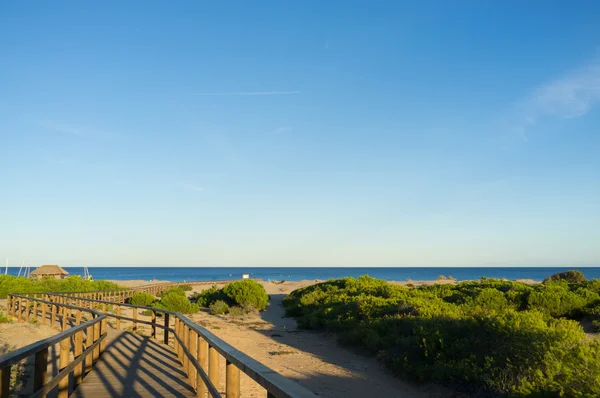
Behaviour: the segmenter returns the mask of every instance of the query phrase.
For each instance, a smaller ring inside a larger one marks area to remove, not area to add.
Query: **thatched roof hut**
[[[43,265],[32,272],[31,273],[31,277],[40,279],[48,277],[58,279],[63,279],[69,273],[58,265]]]

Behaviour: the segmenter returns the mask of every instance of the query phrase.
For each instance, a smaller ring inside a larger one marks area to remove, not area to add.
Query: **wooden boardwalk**
[[[109,328],[108,332],[106,349],[93,369],[71,395],[71,397],[87,398],[102,397],[195,397],[196,395],[176,355],[172,348],[149,338]]]

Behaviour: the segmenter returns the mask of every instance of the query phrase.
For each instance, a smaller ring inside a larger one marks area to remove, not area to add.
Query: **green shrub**
[[[447,285],[422,286],[409,289],[364,276],[330,281],[296,290],[284,299],[286,314],[295,317],[300,327],[321,328],[335,332],[343,343],[361,346],[376,354],[392,370],[420,381],[443,383],[463,388],[470,393],[497,396],[600,396],[600,342],[596,339],[588,339],[577,322],[554,317],[575,317],[586,311],[591,313],[600,307],[599,284],[556,282],[535,286],[514,282],[491,279]]]
[[[171,311],[178,312],[185,314],[189,314],[193,313],[198,312],[199,308],[197,304],[192,303],[183,295],[179,294],[176,292],[171,292],[161,298],[160,303],[166,309]]]
[[[164,297],[170,294],[177,294],[186,297],[186,291],[178,286],[176,287],[171,287],[165,290],[158,293],[157,296],[160,297]]]
[[[231,315],[233,317],[240,317],[246,314],[245,310],[242,307],[238,306],[234,306],[229,308],[229,315]]]
[[[193,290],[193,287],[191,285],[187,284],[180,284],[182,285],[177,285],[177,288],[184,291],[189,291]]]
[[[225,301],[219,300],[216,301],[210,304],[209,308],[212,315],[216,315],[223,314],[227,313],[230,309],[228,304]]]
[[[31,293],[54,292],[68,292],[75,291],[79,292],[105,290],[117,290],[123,288],[114,283],[100,280],[96,281],[91,281],[83,279],[78,276],[71,276],[64,279],[34,279],[22,277],[17,277],[10,275],[0,275],[0,299],[5,299],[9,293]]]
[[[213,303],[217,301],[227,301],[228,299],[227,295],[223,291],[222,289],[217,288],[217,286],[213,284],[210,288],[198,293],[194,294],[191,298],[191,300],[195,300],[199,306],[205,307],[209,307]]]
[[[133,305],[142,306],[150,306],[152,303],[156,301],[155,297],[150,294],[146,293],[138,292],[139,293],[134,293],[134,295],[130,298],[129,303],[129,304]]]
[[[247,279],[245,280],[233,282],[227,285],[223,288],[223,292],[232,302],[241,306],[250,306],[262,312],[268,304],[269,298],[263,286],[259,283],[255,281]]]
[[[575,270],[568,270],[568,271],[557,273],[545,279],[544,278],[544,283],[564,280],[570,283],[581,283],[587,281],[584,275],[581,271]]]
[[[1,310],[0,313],[0,323],[9,323],[11,322],[10,318],[8,318]]]

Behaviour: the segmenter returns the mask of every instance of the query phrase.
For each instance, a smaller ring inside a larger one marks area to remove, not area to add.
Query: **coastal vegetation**
[[[80,292],[87,291],[110,290],[117,290],[123,288],[114,283],[102,280],[89,280],[83,279],[77,276],[71,276],[64,279],[55,279],[51,278],[41,279],[35,279],[22,277],[18,277],[10,275],[0,275],[0,299],[6,298],[9,293],[31,293],[54,292],[61,292],[76,291]]]
[[[233,282],[220,289],[215,285],[208,289],[193,296],[192,297],[199,305],[210,309],[212,314],[218,314],[229,313],[236,316],[242,314],[254,311],[264,311],[268,305],[269,297],[263,285],[253,280],[249,279]]]
[[[394,372],[424,382],[432,381],[452,386],[475,394],[497,396],[600,396],[600,340],[585,334],[578,321],[584,318],[600,319],[600,280],[587,281],[575,271],[548,277],[542,284],[531,284],[484,278],[480,280],[455,284],[438,284],[408,288],[366,276],[333,280],[293,291],[284,301],[287,316],[295,317],[300,327],[327,330],[337,334],[341,342],[364,348],[375,354]]]
[[[186,291],[179,286],[168,289],[162,292],[158,293],[158,299],[151,294],[140,292],[134,294],[129,300],[129,304],[164,309],[185,314],[189,314],[198,312],[199,308],[197,304],[191,302],[187,297]],[[143,313],[150,316],[151,310],[148,310]]]

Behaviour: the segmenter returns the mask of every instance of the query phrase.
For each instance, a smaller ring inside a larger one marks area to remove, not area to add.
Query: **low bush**
[[[243,280],[230,283],[220,290],[216,285],[191,297],[202,307],[208,307],[213,303],[217,301],[224,301],[230,306],[238,306],[243,307],[246,312],[254,310],[263,311],[268,304],[269,298],[263,286],[258,282],[251,280]]]
[[[228,299],[227,295],[220,289],[215,285],[210,287],[210,288],[198,293],[194,294],[191,298],[191,300],[196,301],[199,306],[205,307],[209,307],[213,303],[217,301],[227,301]]]
[[[284,299],[286,314],[295,317],[300,327],[331,330],[336,333],[342,343],[361,346],[375,354],[393,371],[420,381],[448,384],[473,394],[499,396],[600,396],[600,340],[587,338],[579,323],[562,317],[575,318],[598,307],[600,300],[598,293],[599,284],[588,282],[571,283],[564,281],[555,281],[533,286],[515,282],[488,279],[472,282],[407,288],[364,276],[329,281],[297,290]]]
[[[260,311],[264,310],[268,304],[269,298],[263,286],[259,283],[255,281],[247,279],[245,280],[233,282],[227,285],[223,289],[223,293],[234,303],[241,306],[248,307],[250,306]]]
[[[568,270],[568,271],[557,273],[545,279],[543,283],[551,282],[560,281],[564,280],[570,283],[581,283],[587,281],[584,275],[581,271],[575,270]]]
[[[1,310],[0,313],[0,323],[9,323],[11,322],[10,318],[8,318]]]
[[[186,297],[186,291],[178,286],[176,287],[171,287],[165,290],[158,293],[157,296],[161,298],[173,293],[173,294],[177,294]]]
[[[168,310],[185,314],[189,314],[193,313],[198,312],[199,308],[197,304],[192,303],[183,295],[179,294],[176,292],[171,292],[161,298],[160,303],[161,306]]]
[[[153,302],[157,301],[153,295],[147,293],[137,292],[139,293],[134,293],[134,295],[130,298],[129,303],[129,304],[133,305],[142,306],[150,306]]]
[[[210,304],[209,308],[212,315],[216,315],[223,314],[227,313],[230,309],[228,304],[225,301],[219,300],[216,301]]]
[[[189,291],[193,290],[193,287],[191,285],[187,284],[180,284],[182,285],[177,285],[177,288],[184,291]]]
[[[229,308],[229,315],[233,317],[240,317],[246,314],[245,310],[242,307],[238,306],[234,306]]]
[[[5,299],[9,293],[29,293],[56,292],[79,291],[77,292],[104,290],[117,290],[123,288],[114,283],[100,280],[96,281],[91,281],[83,279],[78,276],[71,276],[64,279],[35,279],[23,277],[17,277],[10,275],[0,275],[0,299]]]

